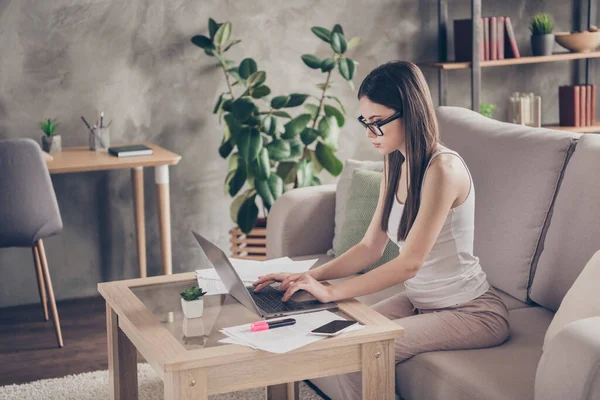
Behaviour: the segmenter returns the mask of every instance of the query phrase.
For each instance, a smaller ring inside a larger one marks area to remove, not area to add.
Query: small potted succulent
[[[551,16],[546,13],[537,13],[532,17],[530,25],[531,37],[531,44],[532,54],[535,56],[546,56],[552,54],[555,37],[553,33],[553,22]]]
[[[44,132],[44,136],[42,136],[42,147],[44,151],[49,152],[57,152],[61,151],[61,136],[55,133],[57,125],[56,120],[48,119],[40,122],[40,129]]]
[[[195,286],[186,289],[180,293],[181,297],[181,303],[183,312],[186,318],[197,318],[202,317],[203,313],[203,301],[202,297],[206,294],[202,289]]]

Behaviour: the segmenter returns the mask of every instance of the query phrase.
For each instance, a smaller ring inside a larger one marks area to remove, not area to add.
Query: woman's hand
[[[321,302],[326,303],[334,300],[331,286],[326,286],[321,283],[308,274],[299,274],[300,276],[295,280],[288,283],[286,291],[282,299],[285,303],[293,294],[299,290],[304,290],[308,292],[318,300]]]
[[[261,290],[265,287],[270,285],[273,283],[278,282],[291,281],[288,279],[292,276],[296,276],[295,280],[301,274],[281,273],[273,273],[262,276],[259,276],[259,279],[257,281],[253,282],[253,286],[255,286],[255,293]]]

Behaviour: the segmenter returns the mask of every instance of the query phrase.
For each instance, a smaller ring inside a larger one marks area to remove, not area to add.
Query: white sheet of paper
[[[250,332],[250,324],[245,324],[220,330],[235,342],[239,344],[274,353],[284,353],[296,349],[325,338],[325,336],[318,336],[310,334],[312,330],[334,320],[343,318],[329,311],[328,310],[291,316],[297,321],[294,325],[257,332]],[[363,325],[357,324],[351,328],[347,331],[361,329]]]

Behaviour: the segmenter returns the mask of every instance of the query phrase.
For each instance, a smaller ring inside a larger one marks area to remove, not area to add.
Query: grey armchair
[[[9,139],[0,141],[0,211],[0,248],[11,247],[31,247],[35,265],[39,291],[45,317],[48,321],[48,299],[49,301],[59,347],[63,347],[63,342],[59,319],[46,256],[42,239],[59,233],[63,227],[59,209],[49,173],[42,156],[42,150],[36,142],[30,139]]]

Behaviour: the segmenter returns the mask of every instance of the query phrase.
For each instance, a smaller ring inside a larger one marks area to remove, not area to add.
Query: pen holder
[[[93,129],[93,133],[89,131],[89,149],[93,151],[107,151],[110,146],[110,132],[108,128],[97,128]]]

